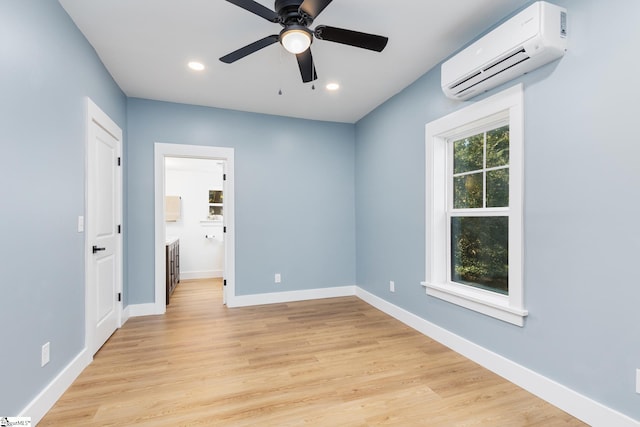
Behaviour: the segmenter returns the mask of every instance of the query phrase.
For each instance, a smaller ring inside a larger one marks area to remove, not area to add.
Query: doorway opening
[[[221,160],[179,157],[165,157],[165,220],[166,256],[165,264],[167,285],[166,302],[170,306],[172,293],[178,285],[187,281],[220,278],[224,278],[224,176],[225,162]]]
[[[181,280],[192,278],[203,278],[223,276],[223,304],[228,304],[235,296],[234,225],[234,161],[232,148],[155,143],[155,313],[164,313],[171,293],[167,291],[168,275],[172,268]],[[177,258],[167,262],[167,240],[176,241],[176,235],[182,235],[189,248],[182,244]],[[197,178],[198,173],[203,177],[207,175],[206,167],[214,165],[209,172],[217,168],[222,172],[221,183],[214,178],[205,183],[185,182],[190,174],[192,180]],[[218,260],[218,264],[211,264],[207,267],[198,267],[197,258],[204,259],[206,254],[201,252],[207,252]],[[171,175],[181,175],[174,170],[190,166],[199,165],[200,173],[194,170],[171,182]],[[195,224],[185,228],[184,215],[189,215]],[[192,254],[185,267],[185,249]],[[195,214],[201,219],[194,219]]]

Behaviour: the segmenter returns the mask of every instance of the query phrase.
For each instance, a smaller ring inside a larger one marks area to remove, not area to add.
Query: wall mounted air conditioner
[[[462,100],[468,99],[563,56],[567,46],[567,20],[566,9],[543,1],[538,1],[499,26],[442,64],[441,71],[441,80],[442,88],[446,96],[453,99]]]

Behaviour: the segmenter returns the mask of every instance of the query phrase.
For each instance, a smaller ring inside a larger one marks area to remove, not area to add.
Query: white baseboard
[[[359,298],[416,330],[446,346],[537,396],[579,419],[592,426],[615,427],[640,427],[640,422],[614,410],[542,375],[533,371],[430,322],[358,287],[355,292]]]
[[[223,270],[210,270],[206,271],[180,271],[180,280],[193,280],[198,279],[219,278],[223,278]]]
[[[89,355],[89,351],[85,348],[27,405],[19,415],[21,417],[31,417],[32,425],[37,425],[40,421],[70,386],[81,373],[91,362],[93,358]]]
[[[228,307],[241,307],[268,304],[282,303],[298,301],[340,297],[347,296],[352,296],[356,294],[356,286],[344,286],[342,287],[336,287],[305,290],[287,291],[283,292],[259,294],[236,296],[229,297],[227,304]]]
[[[131,316],[131,310],[129,305],[122,310],[120,326],[121,327],[128,321]]]
[[[288,291],[282,292],[259,294],[236,296],[229,296],[227,303],[227,307],[241,307],[289,302],[339,297],[356,295],[356,286],[341,286],[343,287],[320,288],[316,289]],[[127,306],[123,311],[123,324],[131,317],[162,314],[155,303],[149,303],[145,304],[132,304]]]
[[[131,317],[137,317],[142,316],[153,315],[164,314],[165,310],[161,310],[156,303],[146,303],[144,304],[131,304],[126,307],[124,311],[126,313],[126,317],[123,313],[123,317],[127,319]]]

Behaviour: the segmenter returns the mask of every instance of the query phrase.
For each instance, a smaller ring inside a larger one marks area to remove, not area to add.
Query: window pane
[[[509,207],[509,168],[490,171],[487,171],[487,202],[486,207]]]
[[[209,215],[210,217],[215,215],[215,216],[219,215],[223,215],[223,206],[209,206]]]
[[[452,281],[488,290],[502,294],[508,294],[508,217],[451,217],[451,275]]]
[[[455,174],[483,169],[483,158],[484,134],[479,134],[470,137],[455,141],[453,146],[454,154],[454,172]]]
[[[505,166],[509,164],[509,127],[508,125],[487,132],[487,168]]]
[[[454,178],[454,209],[471,208],[483,208],[483,190],[482,173],[477,173],[475,174],[466,175]]]

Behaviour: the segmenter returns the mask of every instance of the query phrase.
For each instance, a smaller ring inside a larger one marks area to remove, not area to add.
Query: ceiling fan
[[[312,30],[309,27],[321,12],[330,4],[333,0],[275,0],[274,11],[252,0],[227,0],[228,2],[240,7],[271,22],[280,24],[283,28],[279,34],[270,35],[226,55],[220,58],[222,62],[230,64],[270,45],[280,42],[287,51],[296,55],[303,83],[311,82],[317,79],[317,75],[310,48],[313,38],[334,42],[379,52],[384,49],[388,41],[387,37],[339,28],[321,25]]]

